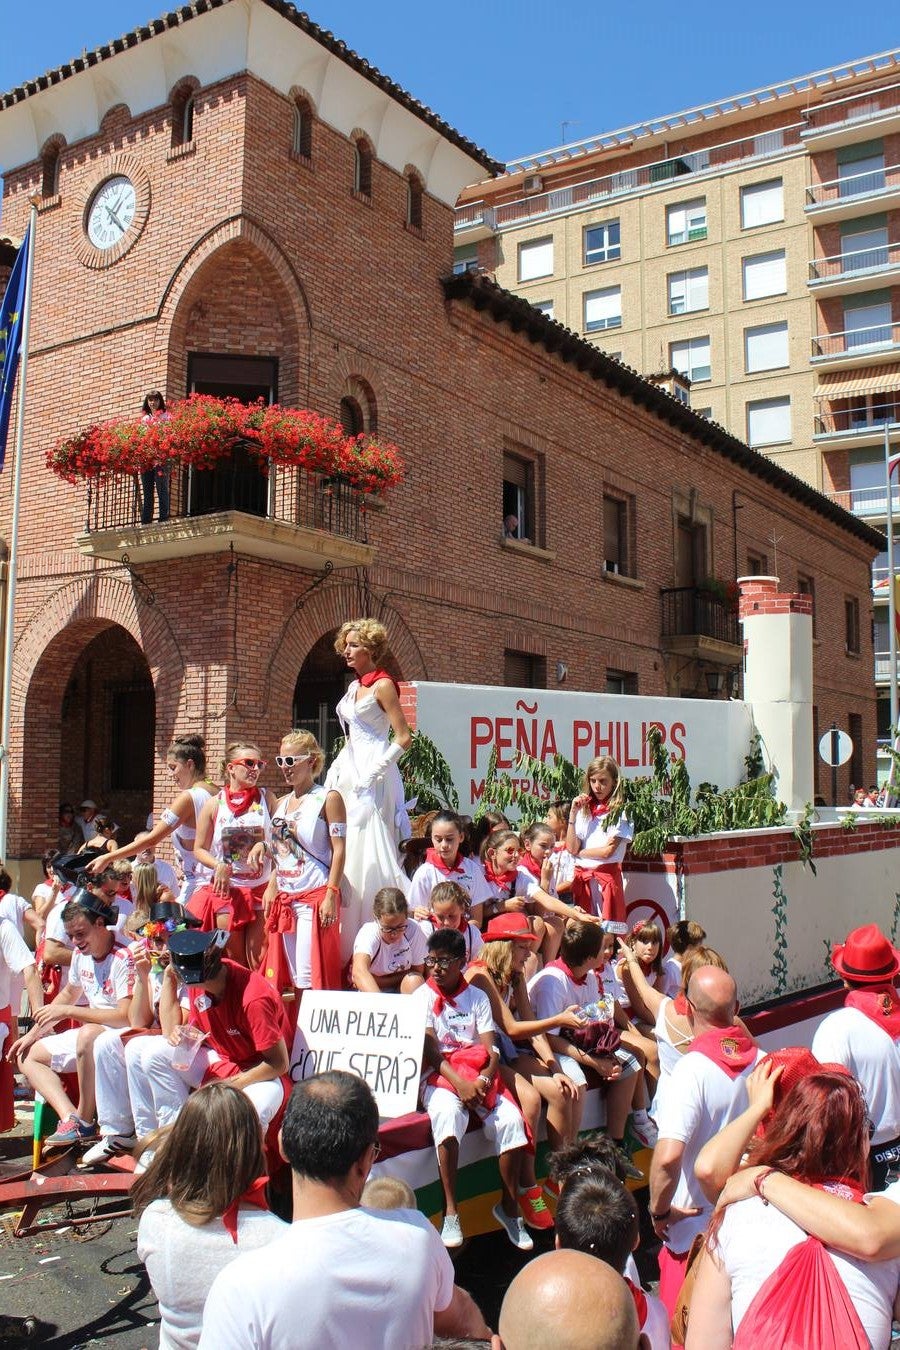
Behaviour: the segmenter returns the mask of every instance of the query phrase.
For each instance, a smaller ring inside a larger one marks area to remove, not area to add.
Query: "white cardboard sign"
[[[416,1110],[425,1027],[426,1005],[422,999],[405,995],[307,990],[302,998],[291,1060],[290,1076],[295,1083],[325,1070],[345,1070],[365,1079],[374,1092],[381,1118],[394,1118]]]

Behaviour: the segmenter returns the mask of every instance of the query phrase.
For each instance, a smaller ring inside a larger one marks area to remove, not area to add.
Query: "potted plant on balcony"
[[[715,600],[722,604],[727,613],[736,615],[739,609],[740,589],[735,581],[728,581],[712,576],[708,576],[699,582],[697,588],[699,594],[709,599]]]

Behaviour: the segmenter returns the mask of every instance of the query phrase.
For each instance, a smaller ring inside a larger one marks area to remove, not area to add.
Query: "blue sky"
[[[615,6],[596,0],[458,0],[450,5],[418,0],[310,0],[309,14],[499,159],[507,159],[637,121],[899,46],[900,18],[894,4],[872,2],[851,11],[837,0],[757,0],[752,7],[729,0],[695,0],[681,5],[662,0]],[[171,8],[151,0],[33,0],[15,7],[15,19],[6,21],[0,57],[0,91],[8,89]]]

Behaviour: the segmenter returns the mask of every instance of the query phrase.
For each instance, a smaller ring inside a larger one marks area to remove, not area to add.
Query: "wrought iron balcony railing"
[[[663,637],[679,637],[694,636],[705,637],[736,646],[740,644],[738,618],[731,604],[710,592],[697,587],[681,587],[661,590],[661,632]]]

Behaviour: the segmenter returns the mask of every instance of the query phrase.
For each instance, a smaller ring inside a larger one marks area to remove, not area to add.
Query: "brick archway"
[[[55,836],[56,772],[62,752],[61,706],[70,675],[83,649],[105,629],[124,629],[144,656],[156,698],[155,736],[158,755],[167,747],[177,721],[185,675],[184,664],[175,636],[160,609],[140,601],[135,586],[108,575],[69,582],[50,595],[22,632],[15,647],[12,692],[10,754],[10,856],[37,856]],[[47,803],[54,813],[52,820],[45,819]]]

